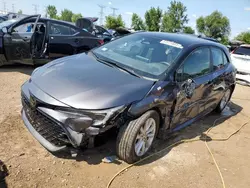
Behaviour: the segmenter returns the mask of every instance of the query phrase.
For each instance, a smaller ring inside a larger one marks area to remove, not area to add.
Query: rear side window
[[[250,57],[250,47],[240,47],[236,49],[233,53],[233,54],[244,55],[249,55]]]
[[[71,35],[74,35],[79,32],[76,28],[71,27],[70,30]]]
[[[50,26],[50,32],[49,32],[50,34],[59,35],[71,35],[71,27],[69,27],[65,25],[55,23],[51,23]]]
[[[210,52],[209,48],[199,48],[192,52],[187,58],[179,70],[177,70],[177,81],[184,81],[190,78],[194,78],[205,75],[210,72]]]
[[[223,52],[218,48],[211,48],[212,55],[213,61],[213,70],[215,70],[215,71],[220,69],[224,67],[224,63]]]

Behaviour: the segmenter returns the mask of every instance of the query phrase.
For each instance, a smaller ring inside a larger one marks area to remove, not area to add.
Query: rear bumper
[[[39,134],[33,127],[28,120],[24,110],[22,109],[21,115],[25,125],[31,134],[39,141],[41,145],[51,152],[57,152],[67,150],[67,147],[65,146],[59,146],[61,147],[55,146],[48,141]]]

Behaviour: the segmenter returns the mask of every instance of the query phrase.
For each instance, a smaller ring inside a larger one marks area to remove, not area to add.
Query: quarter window
[[[215,70],[215,71],[220,69],[224,67],[224,62],[223,53],[220,49],[216,48],[211,48],[212,55],[213,59],[213,70]]]
[[[222,54],[223,58],[223,59],[224,65],[225,65],[229,63],[229,61],[224,52],[222,52],[223,56]]]
[[[184,81],[190,78],[194,78],[205,75],[206,74],[210,72],[210,53],[209,48],[199,48],[191,53],[184,62],[180,69],[177,72],[177,81]]]

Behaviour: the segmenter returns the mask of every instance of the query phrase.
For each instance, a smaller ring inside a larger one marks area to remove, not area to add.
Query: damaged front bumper
[[[237,82],[243,85],[245,85],[250,86],[250,74],[242,72],[240,72],[238,71],[236,75],[236,78]]]
[[[26,126],[30,132],[45,148],[51,152],[57,152],[67,150],[71,148],[88,147],[93,147],[94,137],[100,134],[121,123],[120,115],[121,115],[125,108],[124,106],[118,107],[103,111],[100,111],[97,114],[99,115],[93,115],[94,112],[87,111],[85,116],[81,110],[80,113],[76,114],[77,110],[69,107],[58,108],[58,107],[48,105],[37,98],[31,98],[31,94],[28,98],[23,91],[22,93],[22,103],[23,107],[22,112],[22,118]],[[102,119],[100,116],[100,112],[105,114]],[[37,99],[36,105],[32,104]]]

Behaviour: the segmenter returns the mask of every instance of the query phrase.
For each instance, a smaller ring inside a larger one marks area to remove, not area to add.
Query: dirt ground
[[[90,188],[104,188],[114,174],[127,165],[126,163],[119,161],[108,164],[101,161],[103,157],[115,154],[114,148],[115,140],[113,139],[103,145],[96,148],[80,152],[76,158],[72,158],[66,155],[58,157],[53,155],[44,149],[32,136],[25,127],[20,117],[21,104],[20,101],[20,87],[24,81],[28,79],[33,69],[32,67],[19,65],[17,66],[0,67],[0,160],[4,162],[8,174],[5,179],[0,179],[0,187],[21,187],[25,188],[32,187],[48,187],[55,188],[59,187]],[[213,188],[222,187],[220,178],[212,159],[207,150],[203,140],[197,142],[180,144],[131,168],[115,179],[110,187],[122,187],[130,188],[143,187],[154,188],[158,187],[193,188]],[[212,141],[208,143],[220,167],[227,188],[248,188],[250,184],[250,124],[247,124],[240,132],[224,142]],[[231,110],[227,109],[223,115],[226,115],[234,112],[236,115],[224,119],[217,123],[215,127],[209,135],[211,138],[226,137],[236,130],[244,123],[250,120],[250,87],[237,85],[230,106]],[[152,152],[158,151],[179,140],[184,139],[190,139],[198,137],[208,129],[213,124],[214,120],[220,116],[212,113],[206,117],[177,133],[167,140],[163,141],[157,140],[153,148]]]

